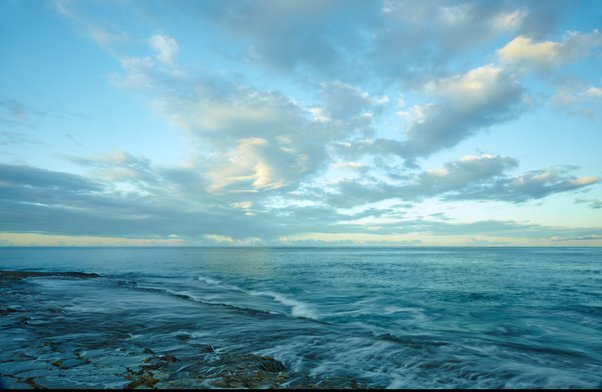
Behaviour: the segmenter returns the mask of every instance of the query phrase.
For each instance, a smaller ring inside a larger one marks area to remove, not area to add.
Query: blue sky
[[[201,1],[4,1],[0,7],[0,245],[471,245],[602,246],[602,73],[602,4],[598,1],[339,1],[329,0]]]

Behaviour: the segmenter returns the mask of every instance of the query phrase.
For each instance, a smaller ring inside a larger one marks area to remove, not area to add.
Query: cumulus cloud
[[[556,1],[538,3],[537,9],[532,9],[531,3],[510,1],[500,2],[484,2],[466,1],[460,2],[422,1],[418,4],[392,0],[383,2],[381,23],[376,33],[368,55],[372,65],[378,67],[380,76],[390,81],[394,80],[406,86],[420,86],[433,75],[444,75],[449,62],[459,58],[468,59],[471,53],[475,52],[507,34],[524,34],[539,36],[552,30],[566,5]]]
[[[521,84],[514,74],[498,66],[490,64],[472,69],[467,72],[432,80],[424,84],[422,91],[435,100],[430,103],[412,106],[397,113],[406,119],[405,140],[386,139],[384,138],[364,139],[339,144],[338,149],[341,154],[351,156],[360,156],[366,154],[394,154],[406,160],[407,166],[416,166],[416,159],[427,157],[441,150],[453,147],[471,136],[517,117],[529,104],[529,98]]]
[[[372,118],[389,99],[385,96],[372,96],[358,88],[346,83],[338,82],[323,83],[320,94],[322,109],[296,101],[279,92],[262,89],[232,80],[223,74],[209,71],[194,74],[188,73],[171,74],[169,70],[163,70],[149,57],[126,57],[121,60],[125,73],[115,81],[124,88],[135,88],[151,95],[152,107],[170,123],[202,142],[204,150],[199,152],[199,160],[203,161],[209,191],[215,193],[273,191],[281,188],[296,187],[308,177],[327,167],[330,160],[327,150],[332,142],[354,135],[368,136],[374,133]]]
[[[327,158],[325,150],[327,143],[340,134],[343,129],[339,126],[330,126],[328,122],[314,121],[305,110],[281,95],[256,91],[252,91],[227,101],[209,99],[202,97],[193,100],[167,99],[162,102],[162,111],[169,113],[170,118],[194,135],[207,142],[212,149],[211,160],[218,163],[210,164],[211,177],[214,183],[212,187],[216,190],[232,184],[253,189],[274,189],[295,183],[318,170]]]
[[[442,99],[442,103],[424,106],[421,115],[407,130],[407,140],[400,146],[402,155],[411,159],[415,157],[427,156],[443,148],[453,147],[461,141],[477,132],[515,117],[523,108],[525,104],[524,90],[514,76],[497,67],[489,65],[473,69],[466,73],[429,82],[426,86],[427,91]]]
[[[497,51],[498,56],[502,62],[520,66],[528,69],[549,70],[554,67],[568,63],[582,58],[591,54],[592,51],[602,45],[602,34],[597,30],[587,34],[583,34],[578,32],[570,31],[566,34],[562,41],[537,41],[531,37],[522,35],[515,38],[503,47]]]

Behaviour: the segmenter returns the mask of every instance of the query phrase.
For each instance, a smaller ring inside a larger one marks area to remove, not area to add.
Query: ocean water
[[[396,388],[602,388],[602,248],[430,248],[0,248],[0,271],[74,271],[100,274],[96,279],[54,276],[29,277],[18,282],[0,281],[0,343],[0,373],[7,386],[124,387],[145,364],[162,360],[165,366],[151,369],[159,387],[186,386],[258,386],[262,385],[326,387],[341,386]],[[255,385],[240,375],[266,358],[273,358],[286,369],[267,369]]]

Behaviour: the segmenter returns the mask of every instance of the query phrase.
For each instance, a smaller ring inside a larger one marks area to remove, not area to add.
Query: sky
[[[345,246],[602,246],[602,1],[521,1],[207,0],[201,1],[113,0],[0,1],[0,246]]]

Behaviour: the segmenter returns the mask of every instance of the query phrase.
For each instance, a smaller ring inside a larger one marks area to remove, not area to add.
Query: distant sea
[[[479,247],[349,248],[0,248],[0,271],[48,271],[40,276],[0,276],[0,377],[6,387],[122,388],[127,386],[182,387],[244,387],[461,388],[602,388],[602,248],[485,248]],[[54,272],[84,272],[100,276],[58,275]]]

